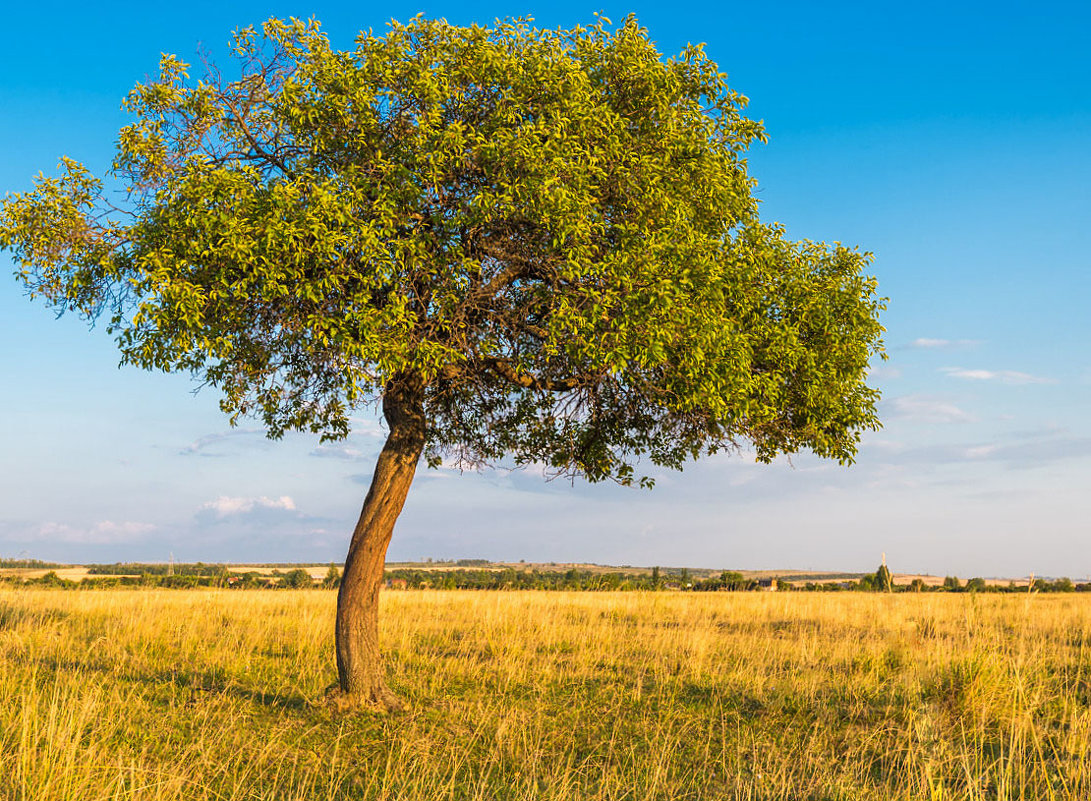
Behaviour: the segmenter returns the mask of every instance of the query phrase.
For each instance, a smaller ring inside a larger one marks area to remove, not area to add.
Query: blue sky
[[[865,438],[857,464],[847,469],[805,455],[764,467],[741,455],[711,459],[662,476],[653,492],[545,481],[531,473],[420,471],[391,547],[391,559],[461,557],[748,568],[873,569],[885,551],[893,570],[963,575],[1091,575],[1091,395],[1090,316],[1091,193],[1091,6],[1075,3],[760,4],[384,3],[189,3],[184,10],[147,4],[39,2],[6,9],[0,34],[0,192],[27,190],[37,171],[53,172],[59,156],[70,155],[102,174],[110,162],[117,130],[127,121],[118,104],[134,83],[153,73],[164,50],[192,59],[199,45],[221,56],[232,29],[274,16],[318,17],[335,43],[347,46],[356,31],[419,12],[461,24],[529,14],[543,28],[591,23],[596,9],[617,22],[632,10],[666,55],[699,40],[750,102],[749,115],[764,120],[771,141],[749,156],[766,219],[783,221],[792,237],[849,243],[875,253],[874,272],[891,304],[884,318],[889,361],[876,367],[885,428]],[[367,408],[347,442],[325,447],[306,434],[268,443],[255,422],[230,430],[213,393],[194,393],[191,379],[117,368],[118,355],[106,334],[27,302],[0,253],[0,548],[0,554],[76,561],[159,560],[332,560],[342,558],[382,434]]]

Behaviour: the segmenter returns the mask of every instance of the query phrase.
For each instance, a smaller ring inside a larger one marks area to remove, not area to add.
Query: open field
[[[416,592],[383,595],[383,632],[394,685],[411,704],[411,713],[385,718],[365,715],[339,719],[310,704],[334,678],[331,642],[334,594],[326,591],[67,591],[0,589],[0,799],[7,801],[138,799],[983,799],[1085,799],[1091,796],[1091,599],[1082,596],[902,594]]]

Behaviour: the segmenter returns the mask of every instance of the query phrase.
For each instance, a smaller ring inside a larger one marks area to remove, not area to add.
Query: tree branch
[[[602,376],[589,373],[557,379],[552,379],[539,376],[533,376],[518,372],[507,359],[492,357],[487,357],[482,360],[483,365],[501,377],[518,386],[529,389],[553,392],[567,392],[596,383]]]

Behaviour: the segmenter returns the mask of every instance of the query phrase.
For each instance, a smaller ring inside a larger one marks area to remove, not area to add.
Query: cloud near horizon
[[[361,450],[347,445],[339,445],[321,445],[317,446],[310,451],[308,455],[313,457],[322,458],[337,459],[347,461],[363,461],[369,458],[368,454]]]
[[[292,498],[288,496],[273,499],[263,496],[250,498],[221,496],[217,499],[202,504],[199,511],[205,511],[213,513],[217,517],[222,518],[249,513],[257,509],[265,509],[289,511],[297,511],[296,506]]]
[[[206,457],[215,456],[221,456],[225,454],[205,452],[210,448],[221,443],[233,440],[237,441],[243,438],[261,437],[261,445],[268,445],[264,436],[265,432],[261,429],[253,428],[245,428],[213,433],[201,436],[179,451],[181,455],[199,454]]]
[[[983,340],[969,339],[959,339],[955,340],[939,338],[920,337],[911,342],[908,347],[916,349],[950,349],[966,347],[973,347],[982,344]]]
[[[939,370],[950,377],[959,379],[977,381],[998,381],[1002,383],[1012,385],[1051,384],[1058,383],[1053,379],[1047,378],[1011,370],[1000,370],[996,371],[980,369],[967,369],[959,367],[944,367]]]
[[[944,400],[922,395],[907,395],[891,399],[887,403],[890,410],[890,417],[903,419],[916,422],[939,423],[947,424],[976,422],[977,418],[954,404]]]
[[[55,542],[69,544],[83,544],[94,545],[131,543],[141,540],[144,536],[159,529],[156,525],[137,521],[120,521],[103,520],[93,525],[83,526],[53,521],[49,521],[36,525],[20,525],[13,531],[3,531],[5,539],[14,542]]]
[[[308,514],[299,509],[291,497],[286,495],[274,498],[264,496],[246,497],[221,496],[201,505],[194,514],[194,520],[199,527],[206,529],[233,529],[237,531],[262,532],[264,536],[273,531],[290,532],[294,534],[305,534],[312,529],[312,525],[327,520],[322,517]]]

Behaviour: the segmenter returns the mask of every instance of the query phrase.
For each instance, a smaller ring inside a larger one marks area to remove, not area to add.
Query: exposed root
[[[368,692],[352,693],[345,693],[337,682],[326,689],[320,704],[336,715],[366,712],[376,714],[389,714],[407,711],[407,707],[403,701],[381,681]]]

